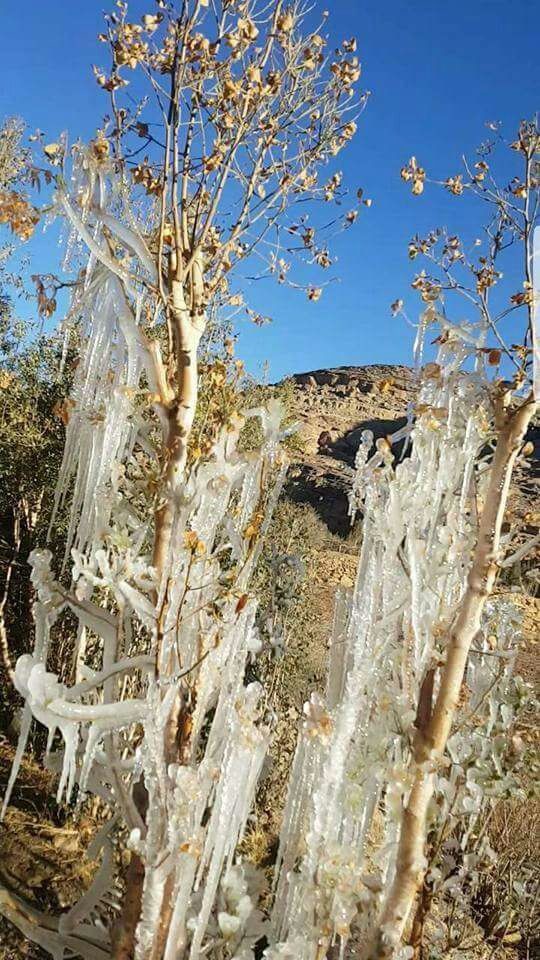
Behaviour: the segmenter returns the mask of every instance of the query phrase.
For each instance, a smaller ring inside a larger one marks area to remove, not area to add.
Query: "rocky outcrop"
[[[294,415],[298,418],[303,449],[292,466],[286,491],[293,502],[310,504],[332,532],[344,536],[349,532],[348,498],[355,455],[364,429],[372,430],[376,439],[392,433],[404,424],[408,407],[414,398],[415,384],[413,372],[405,366],[371,365],[359,367],[350,366],[318,370],[292,375]]]
[[[417,389],[414,371],[406,366],[379,365],[349,366],[311,371],[292,375],[294,415],[298,418],[302,450],[295,459],[289,474],[287,493],[294,502],[311,504],[331,532],[346,536],[349,531],[348,498],[354,460],[363,431],[368,429],[373,432],[375,440],[393,434],[405,424]],[[537,526],[540,501],[540,429],[533,426],[527,438],[534,448],[527,469],[517,468],[510,509],[512,516],[519,517],[528,533]],[[401,446],[396,445],[396,456],[401,456]]]

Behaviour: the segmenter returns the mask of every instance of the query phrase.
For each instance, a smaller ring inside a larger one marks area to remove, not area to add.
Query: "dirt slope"
[[[351,366],[317,370],[293,375],[290,379],[293,385],[293,408],[299,423],[304,452],[292,466],[287,494],[295,501],[311,503],[332,532],[346,534],[349,526],[347,516],[347,493],[351,476],[350,472],[363,430],[371,429],[376,439],[393,433],[405,424],[408,411],[417,391],[414,373],[409,367],[393,365],[368,365],[356,367]],[[540,425],[530,429],[528,437],[534,448],[527,471],[518,469],[510,503],[510,511],[515,518],[524,518],[531,531],[539,522],[540,500]]]
[[[349,530],[347,493],[350,485],[351,469],[363,429],[371,429],[377,438],[392,433],[404,424],[408,408],[415,396],[415,385],[412,371],[406,367],[386,365],[361,366],[318,370],[294,375],[290,379],[294,385],[293,396],[294,413],[298,419],[304,452],[291,469],[287,493],[296,502],[309,502],[332,531],[345,536]]]

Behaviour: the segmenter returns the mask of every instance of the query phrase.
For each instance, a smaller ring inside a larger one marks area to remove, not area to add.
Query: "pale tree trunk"
[[[205,317],[198,321],[191,316],[186,306],[181,281],[172,280],[172,314],[175,338],[175,346],[177,369],[177,388],[174,399],[167,412],[168,420],[168,431],[165,441],[165,452],[167,463],[163,486],[164,502],[157,511],[153,561],[159,577],[163,571],[170,539],[176,497],[182,483],[187,461],[188,443],[196,410],[198,394],[198,369],[197,352],[205,321]]]
[[[162,581],[170,545],[178,496],[184,480],[187,463],[188,445],[196,411],[198,396],[198,348],[207,317],[195,307],[191,312],[186,307],[183,287],[180,281],[173,280],[171,284],[172,311],[177,369],[177,390],[175,399],[169,411],[169,427],[166,444],[167,467],[163,486],[164,502],[157,511],[154,547],[154,563],[158,577],[158,583]],[[182,751],[180,740],[184,720],[180,693],[178,693],[165,727],[165,758],[168,763],[177,762]],[[173,884],[172,872],[165,884],[162,896],[159,925],[148,960],[161,960],[165,946],[174,904],[172,900]],[[167,676],[175,665],[164,661],[162,655],[163,623],[167,609],[167,585],[164,585],[165,593],[157,628],[156,668],[160,676]]]
[[[176,393],[168,412],[168,432],[165,441],[166,470],[163,482],[163,501],[156,512],[153,562],[156,569],[158,582],[164,591],[157,627],[156,668],[157,674],[167,676],[171,665],[162,661],[163,622],[167,611],[167,597],[168,585],[161,583],[167,561],[178,496],[183,483],[187,464],[188,445],[196,411],[198,395],[198,349],[206,319],[204,313],[197,315],[196,308],[190,312],[186,306],[182,282],[172,279],[171,286],[172,314],[175,342],[176,366]],[[179,722],[180,702],[178,698],[171,712],[165,734],[166,740],[165,751],[167,762],[174,762],[178,759],[176,741]]]
[[[192,290],[192,310],[187,308],[182,280],[174,279],[170,281],[170,298],[176,367],[175,390],[163,398],[168,424],[163,446],[165,466],[162,484],[162,498],[155,515],[153,561],[157,574],[157,583],[161,584],[167,561],[177,501],[184,480],[187,463],[188,445],[196,411],[198,395],[198,348],[206,323],[206,314],[199,307],[202,281],[198,272],[200,282],[196,290]],[[145,876],[144,864],[137,854],[133,854],[126,878],[126,890],[120,919],[114,930],[112,954],[113,960],[132,960],[135,951],[136,933],[139,920]],[[163,951],[173,906],[171,902],[172,886],[166,883],[163,896],[160,925],[151,952],[151,960],[159,960]],[[165,732],[165,751],[167,762],[175,762],[178,758],[177,734],[182,722],[180,696],[171,711]],[[161,662],[163,624],[167,607],[167,585],[165,585],[165,597],[157,624],[156,671],[157,675],[167,675],[168,665]],[[146,813],[146,791],[143,785],[139,785],[138,809],[144,817]]]
[[[514,465],[528,426],[537,406],[531,397],[516,409],[508,412],[501,409],[497,422],[498,434],[489,483],[465,594],[449,637],[446,660],[441,672],[439,689],[433,707],[424,723],[420,725],[413,748],[414,780],[407,804],[403,811],[394,880],[383,905],[379,926],[367,955],[370,960],[387,960],[401,943],[406,925],[427,868],[425,856],[428,810],[433,795],[435,774],[446,747],[459,698],[471,645],[479,630],[486,601],[492,592],[497,574],[501,531]]]

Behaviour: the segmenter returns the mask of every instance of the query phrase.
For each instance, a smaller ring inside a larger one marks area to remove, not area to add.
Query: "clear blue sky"
[[[442,177],[458,171],[461,152],[470,153],[487,134],[484,122],[499,119],[510,136],[522,117],[530,117],[538,108],[538,11],[533,0],[456,0],[452,5],[432,0],[385,0],[326,0],[332,40],[356,35],[363,68],[363,86],[373,92],[353,145],[341,155],[340,165],[353,191],[361,185],[374,204],[362,214],[358,225],[338,239],[333,249],[340,259],[334,271],[340,278],[316,304],[309,304],[302,294],[268,284],[253,291],[254,305],[275,317],[273,325],[259,329],[242,322],[239,352],[254,374],[268,360],[271,380],[295,371],[335,365],[410,361],[411,333],[402,320],[390,317],[389,304],[398,297],[404,298],[413,315],[418,300],[409,287],[413,269],[407,258],[407,242],[412,235],[442,224],[457,232],[475,230],[473,205],[434,189],[415,199],[399,178],[400,166],[414,153],[428,172]],[[105,48],[95,39],[102,26],[103,0],[29,0],[24,5],[4,0],[2,7],[2,61],[0,67],[0,116],[19,115],[33,128],[40,127],[52,141],[65,128],[71,140],[92,135],[108,105],[92,77],[91,64],[101,62]],[[59,253],[55,237],[47,233],[28,248],[33,272],[58,269]],[[133,9],[146,13],[137,0]]]

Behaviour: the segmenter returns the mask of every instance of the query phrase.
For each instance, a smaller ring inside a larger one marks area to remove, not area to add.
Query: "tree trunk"
[[[414,949],[412,960],[424,960],[423,940],[425,920],[429,914],[433,897],[432,896],[432,888],[423,883],[412,924],[411,933],[409,940],[409,944]]]
[[[187,461],[188,443],[196,410],[198,394],[198,347],[204,327],[205,317],[198,323],[191,317],[186,306],[181,282],[172,280],[173,320],[177,369],[177,388],[174,400],[168,411],[168,430],[164,451],[167,463],[163,486],[164,503],[157,509],[153,561],[159,576],[163,573],[167,555],[174,516],[175,500],[184,476]]]
[[[479,630],[486,601],[493,589],[497,571],[501,529],[514,465],[526,431],[537,406],[530,396],[519,408],[507,413],[503,409],[498,426],[498,438],[491,468],[491,474],[465,594],[449,638],[446,661],[441,673],[439,689],[431,715],[417,735],[413,751],[414,782],[407,804],[403,811],[394,880],[383,905],[380,922],[368,954],[369,960],[387,960],[401,943],[404,929],[426,871],[425,848],[429,805],[433,795],[435,771],[446,747],[458,701],[471,645]]]
[[[122,911],[119,921],[113,928],[111,951],[111,957],[115,960],[132,960],[134,953],[136,927],[139,922],[145,873],[143,862],[137,854],[132,854],[126,877],[126,891],[122,907]]]
[[[172,316],[175,337],[176,383],[175,395],[167,410],[168,428],[164,443],[165,470],[162,486],[162,502],[156,511],[153,556],[153,561],[157,574],[158,590],[164,587],[162,582],[167,564],[177,500],[184,478],[187,462],[188,444],[196,410],[198,394],[198,349],[206,318],[204,314],[194,319],[186,306],[182,282],[172,279],[171,284]],[[133,960],[145,877],[144,865],[137,856],[132,868],[131,863],[126,879],[126,888],[121,917],[114,937],[112,955],[113,960]],[[153,945],[152,957],[159,960],[165,944],[172,911],[170,884],[166,884],[162,900],[160,927]],[[181,719],[181,704],[179,696],[171,711],[165,732],[165,752],[168,763],[177,760],[177,732]],[[162,662],[162,631],[166,608],[165,600],[157,623],[156,670],[158,676],[167,675],[171,665]]]

